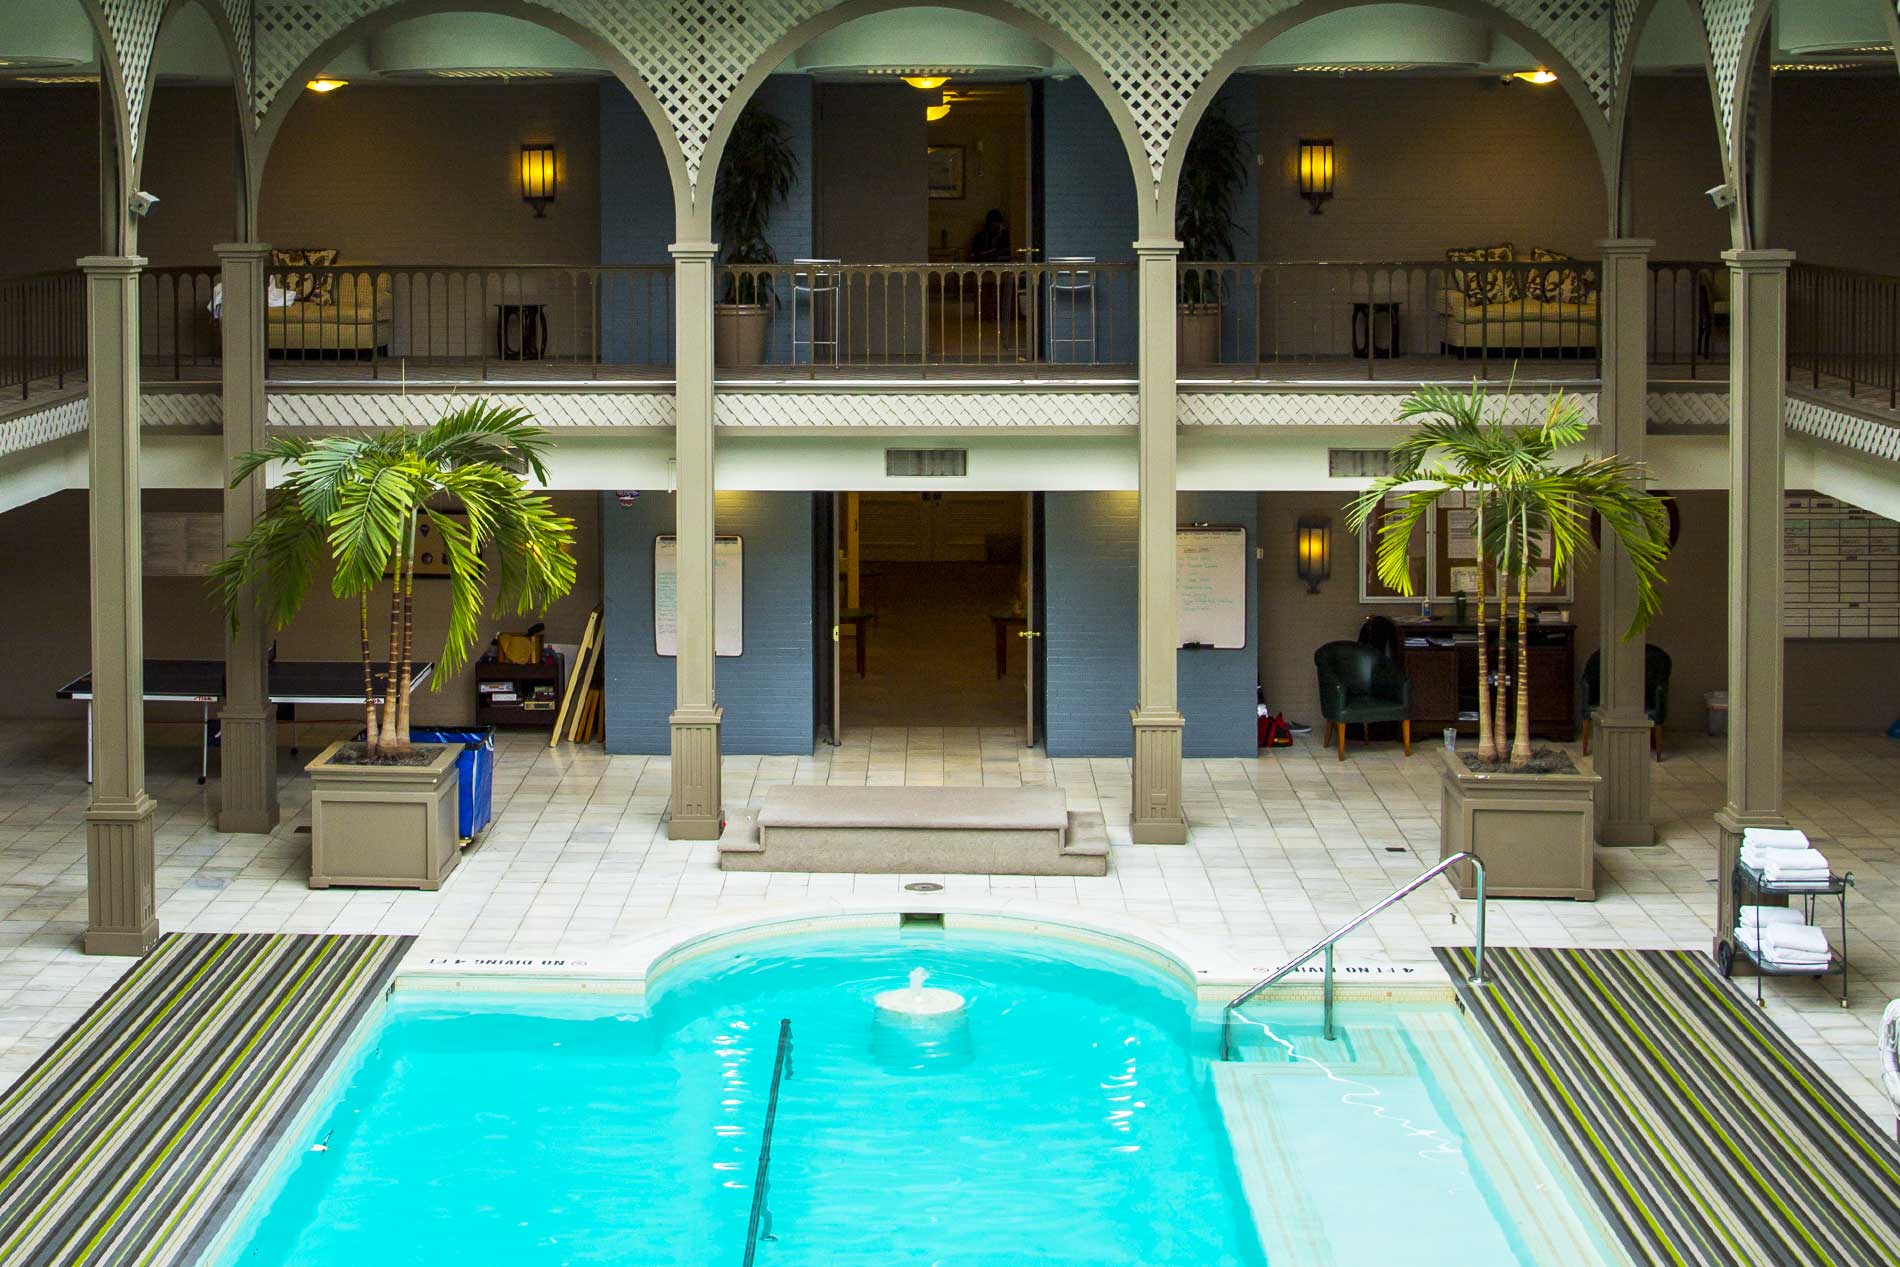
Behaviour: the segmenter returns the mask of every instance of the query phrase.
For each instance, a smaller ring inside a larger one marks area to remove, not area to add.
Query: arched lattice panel
[[[231,28],[237,53],[240,82],[248,87],[253,84],[253,0],[222,0],[222,8]]]
[[[1619,83],[1626,77],[1634,58],[1633,40],[1636,22],[1645,0],[1614,0],[1614,7],[1611,15],[1613,67]]]
[[[1617,20],[1630,21],[1637,6],[1633,0],[1493,0],[1495,6],[1547,40],[1583,79],[1585,88],[1608,117],[1615,99],[1617,64]]]
[[[1724,142],[1724,157],[1732,178],[1737,132],[1736,102],[1739,94],[1739,77],[1743,72],[1742,64],[1743,48],[1757,0],[1699,0],[1699,14],[1704,36],[1709,46],[1719,124]]]
[[[98,0],[109,33],[122,82],[128,120],[125,154],[138,154],[144,113],[147,81],[160,21],[168,0]]]

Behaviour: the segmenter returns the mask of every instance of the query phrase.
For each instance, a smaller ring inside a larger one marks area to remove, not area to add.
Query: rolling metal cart
[[[1741,910],[1744,905],[1759,906],[1763,896],[1780,896],[1800,900],[1805,924],[1814,924],[1818,897],[1835,896],[1839,900],[1840,924],[1839,946],[1831,948],[1827,966],[1806,965],[1786,967],[1765,962],[1762,956],[1735,936],[1731,928],[1719,947],[1719,967],[1727,978],[1738,956],[1756,968],[1756,1002],[1762,1005],[1762,978],[1766,976],[1840,976],[1840,1005],[1848,1007],[1848,945],[1846,911],[1846,890],[1856,886],[1852,872],[1830,875],[1824,883],[1814,881],[1787,883],[1767,881],[1761,871],[1738,860],[1731,880],[1736,910]],[[1761,945],[1761,926],[1756,916],[1756,947]]]

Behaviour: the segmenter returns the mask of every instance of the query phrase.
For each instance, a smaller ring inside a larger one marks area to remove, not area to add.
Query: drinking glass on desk
[[[1448,752],[1456,752],[1457,727],[1446,727],[1443,732],[1444,745]]]

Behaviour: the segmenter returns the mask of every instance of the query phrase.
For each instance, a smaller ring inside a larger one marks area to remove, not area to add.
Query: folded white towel
[[[1764,929],[1775,924],[1805,924],[1801,911],[1787,906],[1769,905],[1744,905],[1738,908],[1736,926],[1752,928],[1758,926]]]
[[[1757,955],[1764,965],[1774,969],[1794,971],[1811,971],[1817,975],[1823,972],[1831,966],[1831,960],[1824,957],[1795,957],[1773,953],[1764,953]]]
[[[1779,923],[1765,926],[1760,933],[1763,947],[1771,956],[1804,958],[1815,956],[1825,957],[1829,952],[1829,944],[1823,929],[1809,925]]]
[[[1759,861],[1749,863],[1768,874],[1827,874],[1829,870],[1828,860],[1818,851],[1809,849],[1800,851],[1773,851]]]
[[[1810,843],[1804,832],[1794,829],[1746,828],[1743,833],[1744,846],[1757,846],[1769,849],[1801,850],[1810,848]]]

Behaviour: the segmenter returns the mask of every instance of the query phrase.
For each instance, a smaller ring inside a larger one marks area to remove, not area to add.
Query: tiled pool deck
[[[1126,760],[1052,760],[1019,746],[1012,733],[910,728],[872,731],[812,758],[728,758],[725,798],[735,808],[778,783],[1059,784],[1073,809],[1100,809],[1116,843],[1105,879],[722,874],[712,845],[667,842],[660,824],[669,782],[665,758],[612,757],[520,735],[501,739],[494,825],[439,894],[306,888],[308,836],[298,833],[308,783],[285,774],[285,823],[271,836],[220,834],[213,824],[217,785],[195,785],[196,749],[150,748],[150,791],[158,800],[160,925],[177,932],[373,932],[416,935],[411,961],[460,956],[608,958],[615,948],[720,921],[921,906],[901,885],[923,877],[943,882],[942,900],[957,906],[1072,916],[1100,926],[1192,941],[1235,971],[1277,964],[1420,870],[1436,852],[1436,763],[1422,746],[1409,761],[1392,745],[1360,745],[1343,764],[1310,742],[1257,759],[1188,761],[1186,779],[1194,834],[1185,849],[1126,844],[1129,780]],[[1890,1128],[1891,1112],[1878,1088],[1874,1028],[1883,1005],[1900,994],[1900,744],[1877,736],[1794,735],[1788,740],[1786,810],[1859,885],[1849,902],[1852,1007],[1839,1008],[1833,984],[1789,977],[1768,982],[1768,1014],[1866,1111]],[[66,723],[10,723],[0,730],[0,1083],[16,1077],[129,965],[78,953],[85,917],[83,730]],[[1708,949],[1715,911],[1713,812],[1721,802],[1723,752],[1714,740],[1678,745],[1654,771],[1658,846],[1600,852],[1596,903],[1497,901],[1490,910],[1490,940],[1505,945]],[[1431,964],[1433,945],[1468,943],[1470,906],[1439,884],[1343,943],[1341,964]]]

